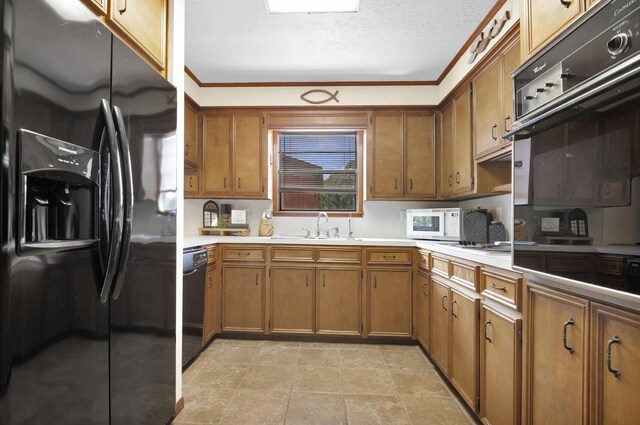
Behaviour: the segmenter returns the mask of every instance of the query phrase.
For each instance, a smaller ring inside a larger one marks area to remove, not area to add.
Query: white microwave
[[[463,240],[462,221],[462,212],[460,208],[441,208],[437,209],[413,209],[407,210],[406,229],[407,227],[407,237],[415,239],[424,239],[454,241],[459,241]]]

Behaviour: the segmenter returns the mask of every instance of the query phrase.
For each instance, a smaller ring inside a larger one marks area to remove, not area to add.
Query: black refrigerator
[[[0,0],[0,21],[2,25],[0,179],[0,220],[2,224],[0,262],[0,424],[156,425],[170,422],[175,413],[176,169],[176,90],[118,39],[78,0]]]

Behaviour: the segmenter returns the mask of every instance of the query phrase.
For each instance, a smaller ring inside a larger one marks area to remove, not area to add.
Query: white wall
[[[169,81],[177,88],[177,123],[176,136],[179,141],[184,141],[184,78],[182,78],[184,71],[185,22],[185,0],[169,0],[169,32],[168,36],[169,52],[167,76]],[[176,402],[182,398],[182,295],[183,291],[182,284],[182,270],[181,263],[183,247],[183,226],[178,225],[176,231],[176,322],[176,364],[175,368],[176,378]],[[181,223],[184,219],[183,192],[184,184],[183,180],[184,172],[184,143],[177,143],[177,197],[178,201],[176,222]]]

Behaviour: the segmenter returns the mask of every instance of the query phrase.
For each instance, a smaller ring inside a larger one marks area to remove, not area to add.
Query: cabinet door
[[[483,304],[481,310],[481,323],[483,327],[480,331],[480,418],[483,423],[494,425],[517,425],[521,422],[520,409],[521,381],[521,343],[519,336],[522,322],[521,318],[515,318],[499,309]]]
[[[502,127],[503,133],[511,130],[512,128],[514,113],[514,93],[513,80],[510,74],[521,64],[520,47],[520,42],[517,38],[502,54],[502,104],[503,111],[502,116]],[[509,139],[502,139],[502,146],[510,145],[511,140]]]
[[[454,122],[454,138],[455,148],[453,156],[454,160],[454,171],[455,193],[460,194],[473,191],[473,187],[472,134],[471,111],[471,92],[468,88],[455,99]]]
[[[430,340],[429,336],[430,318],[430,277],[426,274],[419,271],[417,274],[417,279],[414,287],[416,292],[417,300],[417,320],[416,327],[418,340],[425,350],[430,351]]]
[[[236,266],[224,265],[223,276],[223,331],[229,331],[264,332],[264,316],[263,312],[264,300],[264,284],[263,280],[264,272],[264,266]]]
[[[532,140],[532,150],[534,150],[533,167],[533,192],[534,202],[539,205],[552,204],[561,204],[567,202],[563,199],[564,193],[564,178],[566,162],[566,126],[560,125],[533,137]]]
[[[405,198],[415,198],[424,199],[436,197],[435,131],[434,114],[429,114],[407,113],[405,117],[404,132],[406,172],[405,191]]]
[[[501,136],[503,108],[501,103],[502,97],[501,86],[502,88],[502,78],[501,56],[496,56],[492,61],[473,82],[474,93],[473,100],[474,106],[473,110],[475,137],[475,158],[479,158],[499,149],[501,144]]]
[[[411,270],[385,269],[369,269],[369,336],[412,336],[411,281]]]
[[[591,337],[592,355],[591,359],[593,383],[591,390],[591,424],[628,424],[637,423],[640,416],[640,354],[640,315],[624,311],[619,309],[593,303],[592,312],[592,326]]]
[[[371,157],[372,155],[372,165],[369,176],[370,198],[400,198],[403,194],[403,115],[399,113],[373,113],[373,135]]]
[[[203,345],[207,343],[214,335],[216,328],[215,320],[216,318],[216,296],[214,284],[215,284],[215,274],[216,270],[215,267],[208,267],[206,274],[206,283],[205,290],[204,311],[203,336]]]
[[[232,183],[230,179],[230,173],[231,159],[230,155],[231,143],[231,116],[226,115],[204,115],[203,120],[203,155],[202,172],[203,176],[202,193],[205,196],[213,196],[228,197],[231,193]]]
[[[160,70],[165,70],[166,56],[167,0],[112,0],[109,19],[128,39],[134,42],[141,52]]]
[[[343,335],[361,335],[362,330],[361,313],[361,269],[318,268],[316,274],[317,289],[316,294],[316,325],[318,334]]]
[[[522,13],[526,21],[523,36],[526,42],[526,55],[530,55],[532,51],[545,44],[568,23],[580,14],[582,8],[582,0],[548,1],[550,0],[526,0],[521,3],[526,10]]]
[[[588,396],[588,331],[589,327],[588,302],[580,298],[532,285],[528,285],[525,307],[527,327],[526,331],[524,399],[525,405],[524,424],[551,424],[556,425],[585,423],[587,418],[586,411]]]
[[[235,195],[243,197],[262,197],[264,189],[263,172],[265,168],[263,151],[266,147],[263,142],[263,118],[262,114],[257,113],[255,114],[235,114],[233,117],[233,151],[234,158],[233,163],[234,177],[233,190]]]
[[[449,339],[451,320],[450,307],[451,297],[449,287],[444,281],[432,276],[431,295],[431,312],[430,345],[430,353],[433,360],[438,365],[445,375],[449,376]]]
[[[184,197],[194,197],[198,196],[199,192],[199,175],[197,171],[185,171],[184,176]]]
[[[597,204],[598,200],[599,167],[598,160],[598,123],[592,119],[572,120],[568,125],[568,138],[566,159],[566,195],[571,205],[590,205]]]
[[[272,333],[313,333],[314,287],[314,268],[282,267],[271,267],[271,315],[270,324]]]
[[[198,112],[191,106],[189,102],[185,102],[185,118],[184,129],[185,133],[184,138],[184,156],[185,168],[190,168],[197,169],[197,158],[198,154],[197,150],[198,130]]]
[[[454,145],[454,103],[452,102],[443,109],[442,114],[441,134],[440,141],[440,161],[439,165],[440,169],[440,187],[441,195],[445,197],[453,194],[454,188],[454,173],[453,169]]]
[[[465,402],[477,413],[479,406],[478,394],[479,390],[479,344],[478,340],[479,334],[479,295],[472,295],[468,292],[461,292],[456,289],[451,289],[451,300],[451,354],[449,368],[449,377]]]
[[[84,3],[98,12],[100,16],[105,16],[107,12],[107,0],[83,0]]]

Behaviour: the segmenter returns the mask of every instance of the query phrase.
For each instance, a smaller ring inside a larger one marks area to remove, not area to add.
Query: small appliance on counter
[[[462,213],[460,208],[440,208],[438,209],[411,209],[407,210],[406,226],[408,238],[432,240],[461,241],[464,237],[461,218]]]
[[[273,227],[272,216],[271,212],[266,211],[262,214],[259,227],[259,236],[265,236],[263,237],[273,236]]]
[[[478,244],[485,244],[489,242],[489,229],[492,219],[492,215],[485,209],[478,209],[465,214],[464,219],[464,233],[466,240],[473,241]]]

